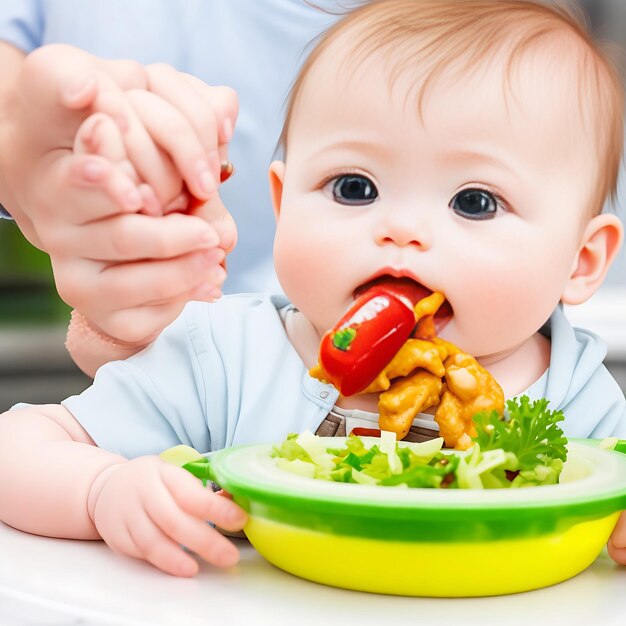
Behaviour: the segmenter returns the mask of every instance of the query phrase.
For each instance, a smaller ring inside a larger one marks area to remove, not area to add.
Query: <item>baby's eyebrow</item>
[[[438,158],[442,163],[450,165],[453,164],[463,165],[470,164],[481,164],[493,166],[503,169],[513,174],[519,173],[519,166],[509,162],[506,156],[500,156],[476,149],[465,149],[463,150],[447,151],[440,154]]]
[[[351,138],[328,141],[311,154],[311,157],[319,156],[333,150],[342,150],[369,154],[374,157],[381,159],[391,158],[395,152],[394,147],[388,142],[384,142],[377,140]]]

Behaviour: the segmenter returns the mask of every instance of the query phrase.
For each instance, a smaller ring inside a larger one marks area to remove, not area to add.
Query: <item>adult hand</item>
[[[216,194],[220,160],[224,158],[237,112],[237,99],[231,89],[210,87],[167,66],[143,67],[130,61],[103,61],[67,45],[45,46],[25,58],[14,88],[5,99],[0,159],[4,168],[2,200],[30,241],[51,255],[58,290],[65,301],[85,314],[94,325],[118,340],[143,346],[178,314],[185,298],[211,299],[219,295],[209,274],[223,259],[216,247],[229,252],[236,238],[233,224]],[[133,167],[119,166],[105,154],[109,147],[75,150],[79,129],[86,135],[88,123],[100,111],[118,127],[126,161]],[[187,190],[202,202],[188,214],[169,215],[184,208]]]

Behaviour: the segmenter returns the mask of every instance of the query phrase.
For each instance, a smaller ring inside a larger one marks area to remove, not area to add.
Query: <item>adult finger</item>
[[[235,222],[223,203],[219,195],[216,195],[207,202],[201,203],[194,203],[190,211],[190,215],[196,216],[211,224],[220,237],[220,245],[228,254],[236,246],[237,240],[237,230]]]
[[[193,128],[207,156],[212,155],[210,159],[219,159],[217,151],[220,139],[220,118],[216,117],[217,112],[212,107],[207,106],[207,102],[194,85],[172,67],[166,64],[159,63],[147,66],[147,74],[149,78],[149,89],[154,94],[171,105],[185,116]],[[222,136],[221,141],[228,141]]]
[[[98,292],[108,297],[111,302],[124,303],[124,306],[115,307],[120,309],[167,301],[178,294],[204,282],[220,287],[224,281],[225,273],[218,261],[221,250],[208,249],[172,259],[158,260],[112,265],[102,271],[98,279]]]
[[[215,230],[201,218],[176,213],[157,218],[141,214],[116,215],[67,230],[63,241],[59,241],[59,246],[63,246],[68,256],[75,256],[108,263],[135,261],[146,259],[167,259],[181,256],[196,251],[217,247],[220,239]]]
[[[237,121],[239,110],[238,96],[235,90],[226,86],[210,86],[198,78],[190,74],[182,73],[183,78],[196,89],[206,103],[215,113],[219,127],[219,138],[220,142],[225,144],[230,142]]]
[[[220,173],[220,160],[216,149],[207,154],[192,124],[179,110],[161,98],[149,92],[135,90],[127,93],[130,101],[149,134],[160,147],[167,153],[185,181],[191,193],[197,198],[208,199],[217,189]],[[204,116],[207,133],[217,136],[217,129],[214,117],[208,111]]]
[[[184,268],[194,264],[178,260],[164,262],[160,265],[173,264],[180,269],[171,273],[181,280],[159,280],[159,272],[154,270],[155,262],[139,263],[116,267],[117,273],[111,278],[111,268],[102,280],[104,272],[99,270],[100,264],[94,262],[70,263],[65,271],[62,260],[52,258],[57,288],[62,299],[74,308],[79,310],[98,327],[111,336],[121,341],[135,343],[150,340],[179,315],[186,302],[192,299],[214,300],[222,295],[219,288],[225,274],[223,268],[217,263],[210,267],[208,271],[197,274],[190,279],[186,277]],[[196,282],[187,292],[179,293],[180,281]],[[123,272],[124,268],[133,271],[131,279]],[[215,271],[219,279],[213,283],[211,271]],[[205,288],[209,290],[205,293],[195,294]],[[144,284],[136,279],[145,277]],[[162,304],[145,304],[158,301]]]
[[[101,69],[114,80],[117,85],[124,91],[132,89],[149,89],[149,80],[146,67],[140,63],[133,60],[126,59],[122,60],[111,60],[98,58],[97,61]]]

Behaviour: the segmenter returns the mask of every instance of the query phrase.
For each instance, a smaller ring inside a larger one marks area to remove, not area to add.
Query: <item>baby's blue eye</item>
[[[352,174],[337,177],[334,182],[332,188],[333,197],[336,202],[347,205],[364,205],[371,204],[378,196],[378,192],[374,184],[366,176]]]
[[[498,202],[493,194],[483,189],[469,188],[471,189],[465,189],[456,194],[451,201],[449,206],[460,216],[468,219],[477,220],[489,219],[494,217],[498,208]]]

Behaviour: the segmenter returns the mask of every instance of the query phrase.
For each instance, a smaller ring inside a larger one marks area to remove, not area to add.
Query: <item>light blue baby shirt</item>
[[[234,179],[220,188],[221,197],[238,224],[238,246],[229,256],[229,277],[224,287],[227,293],[258,292],[281,293],[273,268],[272,249],[275,221],[270,201],[267,173],[283,122],[283,106],[292,81],[310,49],[309,43],[337,19],[337,15],[312,8],[303,0],[0,0],[0,38],[27,52],[45,44],[65,43],[107,59],[132,59],[144,64],[165,62],[212,85],[227,85],[237,90],[240,106],[239,117],[228,154],[236,169]],[[316,5],[336,11],[351,4],[345,0],[315,0]]]
[[[215,304],[193,302],[187,305],[180,317],[163,332],[153,345],[130,359],[107,364],[98,371],[93,385],[80,395],[71,397],[63,402],[99,446],[131,458],[141,455],[158,453],[181,442],[204,452],[239,444],[279,441],[289,433],[316,429],[332,408],[338,396],[336,389],[312,378],[288,339],[281,315],[290,305],[283,297],[252,294],[225,296]],[[561,408],[565,413],[564,432],[569,436],[583,437],[626,436],[626,401],[619,387],[602,364],[606,349],[600,339],[590,333],[572,328],[559,307],[551,318],[552,352],[550,369],[527,391],[533,398],[548,397],[552,408]]]
[[[216,304],[193,302],[187,305],[179,318],[165,330],[151,346],[129,360],[110,363],[99,369],[92,386],[80,395],[71,397],[63,402],[99,446],[130,457],[156,453],[182,442],[204,452],[239,444],[279,441],[289,433],[309,429],[314,431],[329,412],[339,395],[335,389],[310,377],[304,364],[287,338],[280,312],[289,302],[282,296],[243,294],[224,297]]]

